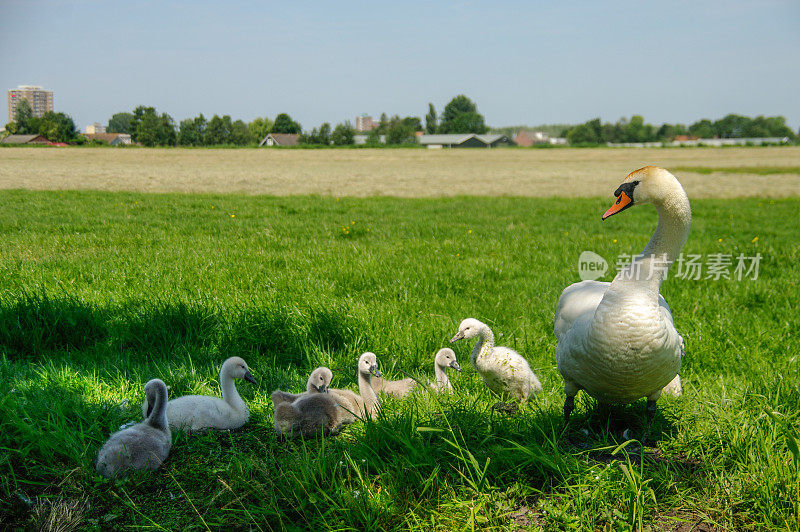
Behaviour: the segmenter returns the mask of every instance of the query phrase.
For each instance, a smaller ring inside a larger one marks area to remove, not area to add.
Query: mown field
[[[632,170],[650,163],[676,171],[691,198],[773,197],[800,196],[800,147],[767,148],[597,149],[463,149],[441,150],[409,149],[142,149],[81,148],[66,149],[0,148],[0,189],[74,190],[82,189],[147,192],[184,192],[295,195],[430,197],[454,196],[597,197],[608,195],[608,188]]]
[[[798,361],[800,254],[797,232],[800,198],[693,199],[694,225],[684,253],[762,255],[758,279],[667,279],[662,289],[686,343],[683,398],[661,400],[652,435],[656,446],[638,454],[622,447],[624,429],[642,433],[644,401],[605,412],[581,394],[569,435],[562,434],[563,390],[555,367],[554,310],[561,289],[577,280],[577,257],[592,249],[612,263],[619,254],[640,251],[656,226],[655,210],[638,207],[600,223],[619,180],[639,162],[617,171],[596,198],[521,198],[464,196],[425,199],[7,190],[0,192],[0,380],[0,528],[40,527],[56,523],[92,529],[224,530],[563,529],[608,530],[797,530],[800,525],[800,379]],[[438,398],[422,391],[403,401],[386,401],[378,420],[353,425],[340,437],[324,441],[280,441],[272,431],[271,390],[301,390],[309,370],[321,364],[333,368],[336,387],[355,387],[355,361],[362,351],[375,351],[385,375],[432,378],[432,355],[454,334],[461,319],[472,316],[491,324],[501,343],[523,352],[542,381],[545,391],[517,414],[501,414],[467,359],[471,345],[455,344],[464,372],[453,376],[456,394]],[[105,481],[94,473],[93,461],[101,443],[124,423],[141,418],[142,385],[150,378],[163,378],[173,397],[190,393],[218,394],[218,365],[232,354],[245,357],[259,383],[238,385],[253,414],[243,430],[175,437],[171,455],[160,471]],[[567,436],[589,447],[585,450],[567,443]],[[777,193],[765,184],[756,196]],[[598,176],[612,172],[600,164]]]

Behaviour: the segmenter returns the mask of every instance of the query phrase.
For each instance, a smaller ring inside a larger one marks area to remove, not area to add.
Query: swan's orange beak
[[[606,211],[602,217],[602,220],[604,220],[611,216],[620,212],[631,205],[632,201],[630,197],[624,192],[620,192],[615,203]]]

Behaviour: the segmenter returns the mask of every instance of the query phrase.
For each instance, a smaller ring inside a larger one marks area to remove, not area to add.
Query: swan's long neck
[[[449,388],[450,386],[449,379],[445,367],[442,366],[435,362],[434,365],[434,370],[436,383],[440,386],[444,388]]]
[[[379,400],[371,384],[371,377],[369,373],[364,374],[363,372],[359,371],[358,384],[360,394],[365,403],[367,414],[371,415],[374,410],[379,404]]]
[[[167,402],[166,397],[166,388],[159,386],[155,391],[155,398],[147,398],[150,399],[154,399],[154,406],[147,419],[147,423],[158,429],[166,429],[168,426],[166,411]]]
[[[688,237],[691,223],[691,211],[688,198],[679,183],[673,178],[672,182],[667,182],[667,190],[662,200],[654,203],[659,216],[657,227],[649,242],[638,256],[634,257],[631,263],[617,274],[611,286],[632,284],[641,287],[646,287],[657,296],[659,292],[661,284],[666,277],[668,269],[677,258]]]
[[[662,338],[666,327],[663,315],[659,307],[659,290],[670,266],[677,258],[688,237],[691,220],[691,211],[687,196],[675,177],[668,173],[657,182],[649,185],[659,192],[653,202],[659,215],[658,225],[652,237],[641,253],[627,266],[618,273],[595,311],[586,340],[590,345],[599,350],[624,349],[631,352],[652,349],[653,339]]]
[[[234,409],[238,411],[247,411],[248,409],[246,404],[242,399],[235,385],[235,379],[223,368],[220,374],[220,384],[222,399]]]
[[[471,354],[471,360],[474,366],[479,356],[491,353],[493,351],[495,344],[494,336],[491,330],[485,325],[479,332],[479,340],[474,347]]]

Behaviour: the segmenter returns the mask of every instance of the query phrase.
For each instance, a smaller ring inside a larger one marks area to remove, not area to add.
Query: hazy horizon
[[[94,122],[106,124],[111,115],[145,104],[171,115],[177,123],[190,116],[219,114],[245,120],[287,112],[308,130],[324,122],[353,121],[360,113],[424,117],[430,101],[439,113],[453,96],[464,93],[475,101],[490,127],[577,123],[598,117],[610,122],[639,113],[650,123],[691,123],[702,118],[717,119],[729,114],[784,116],[793,131],[800,127],[800,104],[795,100],[800,81],[797,59],[800,55],[800,2],[777,0],[755,3],[741,1],[675,2],[650,6],[634,2],[550,4],[512,1],[497,5],[474,2],[379,4],[366,2],[282,4],[217,3],[180,1],[163,4],[153,1],[120,4],[95,1],[17,0],[2,2],[0,22],[0,84],[4,91],[22,85],[40,85],[54,92],[55,109],[71,115],[80,130]]]

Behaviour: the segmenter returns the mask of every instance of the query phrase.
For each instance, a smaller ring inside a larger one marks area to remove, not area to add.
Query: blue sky
[[[40,84],[55,92],[55,109],[70,114],[81,129],[94,121],[105,123],[113,113],[147,103],[179,120],[199,114],[226,114],[245,120],[287,112],[309,129],[325,121],[336,123],[363,113],[424,116],[431,101],[439,112],[451,97],[463,92],[474,100],[490,125],[576,123],[600,116],[605,122],[640,113],[650,123],[677,122],[690,123],[700,118],[719,118],[728,113],[783,115],[795,131],[800,124],[800,3],[796,0],[723,1],[489,2],[273,2],[0,0],[0,88],[6,90],[21,84]]]

